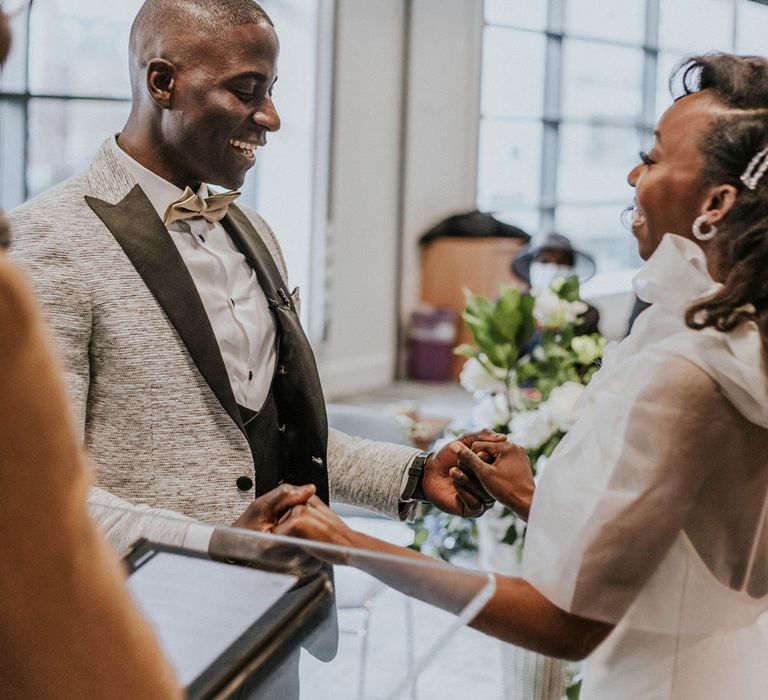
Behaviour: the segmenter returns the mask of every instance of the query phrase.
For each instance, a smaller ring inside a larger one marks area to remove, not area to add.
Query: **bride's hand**
[[[353,530],[323,502],[317,496],[313,496],[303,505],[295,505],[282,518],[272,532],[273,534],[325,543],[349,548],[360,547],[361,543],[358,541],[360,534]],[[348,553],[338,553],[330,550],[307,547],[306,550],[316,557],[330,563],[338,564],[347,563]]]
[[[508,442],[474,442],[471,450],[457,440],[450,444],[450,449],[457,455],[459,467],[451,470],[450,475],[458,484],[470,489],[478,481],[489,495],[515,512],[518,516],[527,521],[535,486],[529,459],[524,449],[516,444]]]

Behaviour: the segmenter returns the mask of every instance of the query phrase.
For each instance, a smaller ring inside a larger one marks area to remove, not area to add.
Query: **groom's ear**
[[[163,58],[154,58],[149,63],[146,74],[146,85],[148,93],[154,102],[160,107],[164,109],[171,109],[173,105],[173,100],[176,84],[177,69],[173,63]]]

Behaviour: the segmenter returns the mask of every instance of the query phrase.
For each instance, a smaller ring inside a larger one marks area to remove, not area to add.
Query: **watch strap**
[[[401,497],[402,501],[427,501],[423,491],[423,480],[427,459],[434,453],[427,453],[422,451],[414,457],[408,469],[408,479]]]

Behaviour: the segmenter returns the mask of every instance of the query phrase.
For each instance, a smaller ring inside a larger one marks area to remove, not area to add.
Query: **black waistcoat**
[[[293,300],[286,290],[286,285],[269,251],[244,214],[233,205],[222,223],[255,272],[267,299],[275,321],[277,337],[277,356],[275,372],[268,402],[273,398],[277,424],[273,432],[272,407],[265,405],[269,415],[256,419],[256,425],[244,426],[255,461],[257,497],[273,488],[282,481],[295,484],[315,483],[318,497],[327,503],[329,499],[327,468],[327,448],[328,430],[325,403],[313,352],[301,326]],[[263,463],[262,455],[275,453],[273,441],[280,441],[281,465]],[[262,434],[262,423],[266,428],[266,434]],[[263,440],[270,444],[258,445]]]

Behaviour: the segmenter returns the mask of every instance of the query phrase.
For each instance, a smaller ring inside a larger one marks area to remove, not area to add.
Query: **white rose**
[[[557,427],[545,410],[538,408],[533,410],[515,413],[509,422],[509,439],[527,449],[539,449],[556,432]]]
[[[535,301],[533,313],[534,317],[542,327],[559,328],[576,321],[578,317],[587,311],[588,307],[583,301],[570,302],[560,298],[551,288],[543,288],[531,291]]]
[[[477,403],[473,409],[472,414],[473,425],[479,428],[489,427],[494,428],[504,425],[508,422],[510,417],[507,397],[504,394],[486,395]]]
[[[496,374],[491,374],[483,363],[476,358],[472,357],[467,359],[462,369],[460,376],[460,383],[463,388],[472,393],[477,391],[486,392],[503,390],[504,386],[502,377],[495,376],[500,372],[503,376],[503,370],[497,369]]]
[[[546,404],[546,409],[551,419],[561,431],[566,432],[574,425],[580,414],[579,401],[586,387],[579,382],[569,381],[552,390]]]

